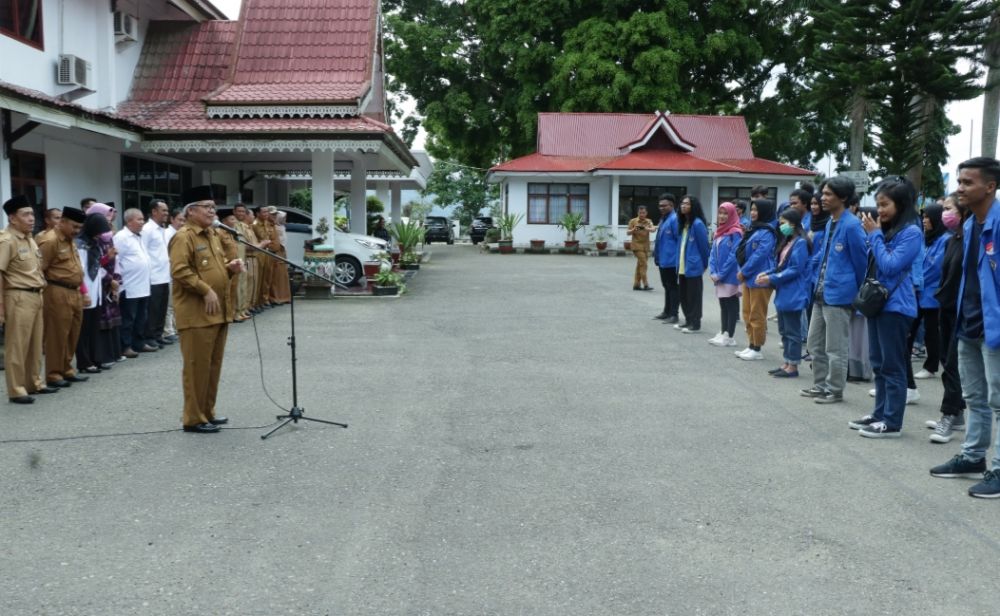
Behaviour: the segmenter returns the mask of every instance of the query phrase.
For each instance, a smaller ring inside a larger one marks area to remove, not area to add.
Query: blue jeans
[[[990,349],[983,338],[975,340],[958,339],[958,364],[964,400],[968,407],[966,437],[962,447],[962,457],[972,461],[979,461],[985,458],[992,439],[994,415],[1000,415],[1000,349]],[[996,451],[991,465],[995,469],[1000,468],[1000,451]]]
[[[907,385],[907,366],[911,360],[907,343],[909,332],[913,319],[908,316],[894,312],[883,312],[875,317],[868,319],[869,355],[874,377],[876,393],[875,407],[872,413],[876,420],[884,422],[890,429],[901,429],[906,405]]]
[[[800,310],[796,311],[779,311],[778,316],[779,330],[781,334],[783,345],[783,353],[785,362],[794,366],[798,365],[802,356],[802,340],[803,336],[802,323],[802,319],[803,311]]]
[[[120,338],[123,349],[131,349],[136,352],[146,344],[144,337],[148,313],[149,297],[131,298],[122,293],[120,304],[120,308],[122,315],[122,323],[120,329]]]

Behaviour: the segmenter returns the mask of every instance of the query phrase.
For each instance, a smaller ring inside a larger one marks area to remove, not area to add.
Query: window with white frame
[[[562,183],[556,184],[528,183],[528,202],[527,223],[532,224],[557,224],[565,214],[571,212],[583,214],[583,224],[589,224],[589,184]]]

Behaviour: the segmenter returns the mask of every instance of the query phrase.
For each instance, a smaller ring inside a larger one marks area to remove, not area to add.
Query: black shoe
[[[22,396],[18,396],[9,398],[9,403],[20,404],[32,404],[35,400],[33,397],[26,395]]]
[[[674,324],[678,323],[678,317],[676,316],[671,316],[664,319],[664,323],[667,324]]]
[[[229,420],[227,417],[216,417],[209,421],[212,424],[218,426],[227,424]]]
[[[937,466],[930,469],[930,475],[935,477],[944,478],[977,478],[987,471],[985,459],[977,461],[971,461],[965,458],[960,454],[956,454],[952,459],[945,463]]]
[[[770,375],[774,375],[784,370],[784,368],[783,367],[779,367],[768,371],[769,376]]]
[[[97,366],[90,366],[88,367],[83,369],[83,372],[85,372],[89,374],[96,374],[101,372],[102,370],[103,369]]]
[[[32,393],[37,394],[53,394],[59,392],[58,388],[46,386]]]
[[[649,286],[646,286],[641,289],[644,291],[652,291],[653,289],[653,288]]]
[[[170,340],[165,337],[157,339],[154,341],[162,348],[167,345],[175,344],[173,340]]]
[[[859,419],[848,422],[849,428],[855,430],[860,430],[869,426],[877,422],[876,418],[872,415],[869,414]]]
[[[72,383],[65,379],[61,379],[56,381],[47,381],[47,386],[51,388],[66,388],[71,387]]]
[[[633,289],[633,291],[638,291],[642,290],[642,288],[638,286],[634,286]]]
[[[665,313],[661,313],[652,318],[654,319],[661,320],[665,320],[669,318],[667,314]]]
[[[159,347],[158,347],[154,345],[147,344],[142,346],[139,350],[139,352],[155,352],[159,350]]]
[[[211,423],[203,423],[193,426],[183,426],[183,431],[187,432],[202,433],[216,433],[220,431],[219,427]]]
[[[826,390],[817,386],[813,386],[813,387],[800,390],[800,395],[804,397],[811,398],[818,398],[826,394]]]
[[[114,367],[114,363],[104,363],[97,366],[102,370],[110,370]]]
[[[843,402],[843,398],[842,394],[835,393],[831,392],[826,392],[822,395],[814,398],[814,402],[817,404],[832,404],[839,403]]]
[[[80,376],[76,375],[68,376],[63,379],[72,383],[80,383],[88,381],[89,377]]]

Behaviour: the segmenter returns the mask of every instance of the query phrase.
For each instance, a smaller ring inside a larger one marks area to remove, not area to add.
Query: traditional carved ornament
[[[162,153],[176,152],[197,153],[227,152],[234,153],[275,152],[355,152],[378,153],[382,148],[382,142],[374,140],[294,140],[290,139],[274,140],[254,140],[248,139],[226,140],[203,139],[205,140],[155,140],[142,142],[142,149],[147,152]]]
[[[359,110],[357,106],[345,105],[207,105],[206,112],[208,118],[215,119],[292,118],[342,118],[355,117],[359,115]]]

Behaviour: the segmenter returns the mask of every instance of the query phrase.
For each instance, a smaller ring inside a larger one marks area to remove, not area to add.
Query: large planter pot
[[[512,240],[500,240],[498,243],[498,249],[501,254],[509,254],[514,252]]]
[[[390,254],[391,260],[393,264],[397,264],[400,262],[401,254],[401,253],[397,251],[398,252],[393,252]]]
[[[370,279],[379,273],[381,267],[381,263],[366,263],[363,264],[364,274],[366,278]]]
[[[415,271],[420,269],[420,263],[403,263],[400,265],[400,269],[405,270],[411,270]]]
[[[595,243],[597,251],[604,251],[607,249],[608,243],[606,242],[597,242]]]
[[[579,247],[579,240],[566,240],[564,244],[564,248],[566,252],[574,252],[578,251]]]
[[[545,245],[545,240],[530,240],[530,246],[532,250],[540,250],[544,249]]]
[[[399,291],[399,287],[395,286],[383,286],[375,285],[372,290],[374,296],[393,296],[397,295]]]

